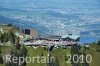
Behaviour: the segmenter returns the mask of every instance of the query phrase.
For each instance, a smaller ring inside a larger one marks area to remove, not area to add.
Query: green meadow
[[[66,61],[66,57],[65,56],[69,54],[71,54],[71,47],[67,47],[65,48],[52,48],[54,49],[50,52],[52,56],[56,58],[56,61],[54,62],[54,66],[72,66],[72,64],[70,63],[65,62],[68,60],[68,57]],[[87,48],[85,48],[85,50],[86,54],[90,54],[92,57],[92,62],[88,64],[90,65],[88,66],[99,66],[100,64],[100,60],[99,62],[100,58],[100,53],[98,50],[97,52],[98,45],[96,44],[92,44]],[[41,57],[47,57],[48,51],[47,52],[47,47],[43,47],[39,46],[40,47],[35,48],[31,46],[30,47],[26,47],[27,51],[27,56],[32,57],[40,56]],[[34,63],[33,62],[25,64],[27,65],[25,66],[47,66],[47,64],[45,63],[37,63],[37,61],[35,58]],[[7,53],[7,50],[12,47],[6,46],[1,46],[1,48],[2,56]],[[84,48],[82,45],[81,48],[79,52],[82,52],[80,53],[84,52],[84,50],[83,52]],[[5,62],[4,64],[0,64],[0,66],[5,66]],[[79,65],[82,66],[82,64]],[[99,47],[100,49],[100,46]]]

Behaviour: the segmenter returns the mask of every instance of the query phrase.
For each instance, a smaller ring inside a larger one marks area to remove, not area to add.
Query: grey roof
[[[81,36],[77,35],[63,35],[62,38],[67,38],[67,37],[75,40],[79,38]]]
[[[57,36],[53,36],[41,35],[43,36],[39,36],[38,38],[42,38],[49,39],[59,39],[70,38],[75,40],[79,38],[81,36],[77,35],[67,35]]]

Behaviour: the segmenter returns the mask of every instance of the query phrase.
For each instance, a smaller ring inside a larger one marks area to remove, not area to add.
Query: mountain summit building
[[[81,36],[77,35],[67,34],[69,35],[56,36],[45,36],[47,35],[40,36],[36,37],[38,38],[33,38],[29,40],[25,40],[24,44],[27,45],[34,45],[32,46],[37,45],[41,45],[45,46],[50,45],[71,45],[76,44],[80,41],[80,37]]]

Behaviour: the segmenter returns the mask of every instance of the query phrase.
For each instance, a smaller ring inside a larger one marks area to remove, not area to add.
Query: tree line
[[[1,44],[8,44],[9,40],[11,44],[12,45],[5,50],[8,50],[4,53],[7,55],[7,54],[11,55],[12,59],[11,57],[11,61],[14,56],[15,58],[15,56],[19,58],[20,57],[24,57],[24,59],[27,55],[27,50],[25,46],[20,44],[20,38],[15,35],[15,31],[13,29],[9,29],[11,30],[8,30],[2,33],[0,30],[0,40]],[[1,49],[2,45],[0,45],[0,64],[4,64],[6,66],[20,66],[17,64],[19,64],[18,60],[17,63],[13,63],[9,62],[5,63],[5,61],[2,56],[3,55]],[[20,65],[21,66],[26,66],[26,62],[25,62]]]

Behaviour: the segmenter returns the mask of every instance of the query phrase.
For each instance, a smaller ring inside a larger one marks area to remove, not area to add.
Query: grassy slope
[[[66,63],[64,60],[66,60],[64,58],[65,54],[69,54],[70,53],[70,49],[63,49],[59,48],[57,49],[53,49],[52,54],[52,55],[57,57],[59,61],[60,66],[67,66],[65,65],[70,66],[72,65]],[[33,57],[40,56],[44,55],[43,56],[47,57],[47,50],[44,50],[44,47],[39,47],[35,49],[32,47],[27,47],[28,51],[28,56]],[[41,63],[37,63],[35,59],[35,63],[29,63],[25,66],[46,66],[46,64]],[[2,53],[5,54],[6,50],[8,47],[4,46],[2,46],[1,50],[2,48]],[[1,65],[0,66],[5,66],[3,65],[5,64]]]
[[[91,54],[92,58],[92,63],[91,61],[90,66],[100,66],[100,52],[98,52],[96,51],[97,45],[91,45],[89,49],[88,51],[87,49],[87,53],[90,54]]]
[[[59,66],[71,66],[71,64],[67,63],[66,64],[65,57],[68,53],[69,55],[70,53],[70,48],[65,49],[59,48],[57,49],[56,47],[54,50],[53,48],[52,54],[53,56],[58,58]]]
[[[70,54],[70,48],[65,49],[59,48],[57,49],[56,47],[54,50],[53,48],[52,54],[53,56],[58,58],[59,66],[70,66],[72,65],[65,62],[65,57],[64,56],[68,54]],[[100,52],[98,52],[94,49],[96,49],[96,46],[95,45],[91,45],[89,50],[87,50],[87,54],[91,54],[93,58],[92,63],[90,63],[90,66],[100,66]],[[44,55],[42,56],[47,56],[47,52],[46,49],[45,51],[43,47],[39,47],[35,49],[32,47],[27,47],[28,51],[28,56],[33,57],[40,56]],[[38,63],[37,64],[35,60],[35,63],[30,63],[25,66],[46,66],[46,64]],[[3,45],[1,49],[3,54],[5,54],[6,50],[8,47],[4,46]],[[2,65],[1,63],[0,66],[4,66],[4,64]]]
[[[6,53],[6,49],[9,47],[6,46],[2,46],[1,48],[2,56]],[[0,66],[4,66],[4,64],[0,64]]]
[[[40,57],[48,55],[47,54],[46,49],[45,51],[43,47],[39,47],[35,49],[32,47],[27,47],[28,51],[28,56],[31,57],[35,57],[40,56]],[[26,66],[46,66],[46,64],[40,63],[35,62],[37,61],[36,58],[34,63],[32,62],[27,64]]]
[[[52,54],[52,56],[57,57],[59,61],[59,65],[62,66],[71,66],[71,64],[67,64],[65,61],[64,55],[65,57],[66,54],[70,54],[70,48],[64,49],[59,48],[57,49],[53,49]],[[41,47],[36,48],[38,49],[33,49],[33,47],[27,47],[29,56],[32,57],[37,56],[39,56],[37,55],[42,56],[43,53],[43,56],[47,57],[47,51],[43,49],[45,48]],[[29,66],[33,66],[31,65],[36,66],[46,66],[46,64],[40,63],[41,64],[34,62],[36,63],[30,63],[26,65]]]

